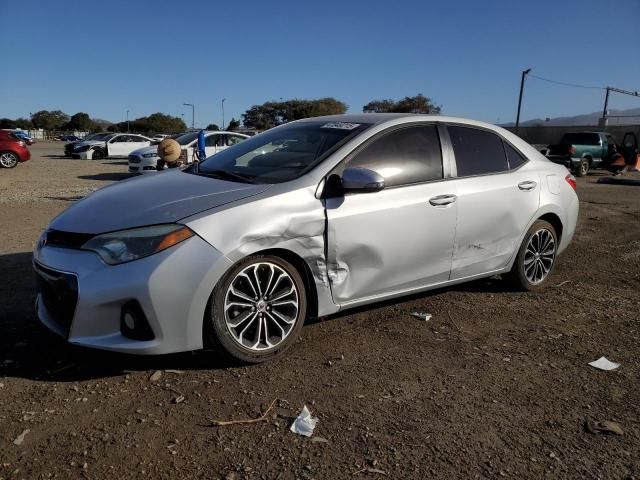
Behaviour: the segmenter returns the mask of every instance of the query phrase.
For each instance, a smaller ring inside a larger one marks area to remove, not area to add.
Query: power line
[[[594,86],[590,86],[565,82],[558,81],[541,77],[533,74],[529,74],[529,76],[545,82],[561,85],[571,87],[587,89],[591,89],[606,90],[606,87]]]

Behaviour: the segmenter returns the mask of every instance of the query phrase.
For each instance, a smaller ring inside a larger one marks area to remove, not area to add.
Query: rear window
[[[599,145],[600,138],[598,134],[594,133],[570,133],[563,136],[560,143],[566,144],[579,145]]]
[[[457,176],[459,177],[479,175],[502,172],[509,169],[505,152],[501,138],[490,132],[481,129],[457,126],[449,126],[448,129],[455,156],[457,168]]]

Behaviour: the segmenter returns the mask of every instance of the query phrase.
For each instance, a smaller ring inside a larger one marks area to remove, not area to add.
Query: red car
[[[0,167],[13,168],[20,162],[24,162],[30,159],[30,152],[25,143],[25,142],[12,133],[7,131],[0,131]]]

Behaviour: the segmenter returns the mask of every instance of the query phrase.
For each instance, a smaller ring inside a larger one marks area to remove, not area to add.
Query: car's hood
[[[153,145],[151,146],[143,147],[135,150],[129,155],[139,155],[141,156],[148,153],[157,153],[158,147],[157,145]]]
[[[197,213],[261,193],[271,186],[263,184],[258,185],[230,182],[186,173],[179,170],[158,173],[157,175],[138,177],[118,182],[98,190],[87,197],[79,201],[62,213],[51,222],[50,228],[62,231],[84,233],[101,233],[142,226],[174,222]]]

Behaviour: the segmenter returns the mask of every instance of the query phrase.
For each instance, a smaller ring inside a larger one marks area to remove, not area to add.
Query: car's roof
[[[458,117],[450,116],[426,114],[400,113],[364,113],[360,114],[345,114],[306,118],[298,122],[316,122],[320,121],[331,122],[366,123],[375,125],[399,120],[416,121],[433,121],[455,123],[460,123],[493,129],[500,128],[492,124],[475,120]]]

